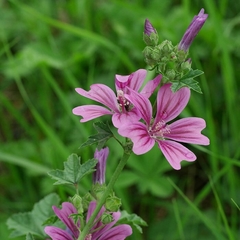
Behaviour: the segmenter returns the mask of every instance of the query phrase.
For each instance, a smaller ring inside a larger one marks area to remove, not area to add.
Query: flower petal
[[[179,170],[181,167],[180,162],[184,160],[191,162],[192,161],[196,160],[196,158],[195,154],[185,147],[179,143],[172,141],[164,140],[162,141],[158,141],[158,145],[162,152],[165,157],[170,164],[174,169]]]
[[[97,238],[101,236],[105,233],[107,233],[112,226],[115,225],[115,224],[118,220],[120,218],[121,214],[120,212],[114,212],[112,213],[113,221],[107,224],[102,228],[99,228],[99,230],[94,232],[95,233],[92,233],[93,240],[94,239],[99,239]],[[101,225],[103,225],[102,222]]]
[[[157,96],[157,112],[154,124],[158,123],[159,121],[163,120],[167,122],[173,119],[179,115],[188,103],[190,96],[190,89],[186,87],[182,88],[176,92],[174,93],[172,92],[170,88],[171,84],[164,84],[160,89]]]
[[[116,89],[119,90],[125,90],[125,87],[128,87],[136,91],[138,91],[142,85],[146,77],[147,73],[148,72],[144,69],[140,69],[134,72],[130,75],[125,76],[119,75],[115,75],[115,81]]]
[[[93,213],[95,209],[97,204],[96,201],[91,201],[89,205],[87,214],[86,221],[87,223],[89,220],[89,219]],[[98,214],[96,218],[97,220],[100,216],[101,218],[101,216],[105,210],[105,209],[106,208],[102,207]]]
[[[156,88],[159,84],[161,80],[162,76],[163,75],[159,75],[152,80],[148,81],[148,82],[145,86],[140,93],[146,97],[149,98],[152,94]]]
[[[45,233],[50,236],[53,240],[73,240],[73,238],[70,234],[63,230],[57,227],[52,226],[48,226],[44,228]]]
[[[84,117],[79,121],[82,122],[86,122],[88,121],[104,115],[111,115],[114,113],[104,107],[95,105],[82,105],[84,106],[79,106],[75,108],[72,110],[73,114],[78,115]]]
[[[193,117],[189,117],[191,118],[184,118],[174,122],[173,123],[169,125],[170,133],[166,134],[165,135],[166,138],[182,142],[197,144],[205,145],[209,145],[209,139],[205,136],[201,134],[201,132],[206,126],[205,120],[201,118]]]
[[[135,108],[134,108],[129,112],[115,113],[113,114],[112,119],[113,124],[116,128],[120,128],[119,127],[129,123],[136,122],[141,118],[139,113],[137,109]]]
[[[96,101],[108,107],[114,111],[118,111],[118,105],[116,96],[112,89],[107,86],[103,84],[94,84],[90,86],[90,90],[88,92],[81,88],[77,88],[74,90],[78,91],[76,92],[83,96]]]
[[[73,220],[69,216],[74,213],[77,214],[77,211],[73,205],[74,204],[72,204],[68,202],[63,202],[62,205],[62,209],[58,209],[56,206],[53,206],[53,209],[55,213],[58,217],[71,231],[76,238],[78,238],[79,234],[79,231],[76,225],[75,225]]]
[[[152,107],[151,103],[148,98],[147,98],[139,93],[129,88],[128,87],[128,92],[131,94],[125,94],[125,97],[136,107],[140,114],[140,115],[144,120],[147,124],[149,127],[152,116]]]
[[[155,143],[155,140],[150,137],[146,127],[143,123],[139,122],[135,123],[126,125],[123,126],[118,129],[118,133],[123,136],[131,139],[133,143],[133,152],[138,155],[143,154],[151,150]]]
[[[98,240],[124,240],[126,237],[131,235],[132,233],[132,229],[129,225],[125,224],[123,224],[112,228],[103,234]]]

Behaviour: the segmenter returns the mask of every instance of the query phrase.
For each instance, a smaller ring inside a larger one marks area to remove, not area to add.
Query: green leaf
[[[147,224],[142,218],[135,214],[131,214],[127,213],[128,212],[124,210],[124,211],[121,212],[121,216],[117,223],[120,224],[125,223],[135,227],[140,233],[142,233],[142,229],[141,226],[147,226]]]
[[[112,137],[113,137],[113,134],[110,129],[108,124],[106,124],[102,122],[97,122],[93,124],[94,128],[97,130],[98,134],[93,135],[89,137],[87,141],[80,146],[80,148],[86,147],[87,146],[92,145],[96,143],[98,144],[97,148],[99,149],[103,148],[106,142]]]
[[[94,168],[97,163],[97,160],[93,159],[91,159],[81,165],[80,156],[79,158],[77,154],[73,154],[68,157],[68,158],[67,162],[64,162],[64,170],[53,170],[48,173],[48,175],[52,177],[54,179],[58,181],[54,183],[54,185],[63,184],[70,184],[74,185],[78,183],[82,177],[96,170]]]
[[[34,238],[32,234],[30,233],[29,232],[26,236],[26,240],[34,240]]]
[[[198,69],[194,70],[191,69],[188,73],[183,76],[180,80],[176,81],[172,81],[172,85],[171,86],[172,91],[175,92],[179,90],[179,89],[183,87],[187,87],[199,93],[202,93],[201,89],[198,84],[198,81],[194,80],[194,78],[203,74],[204,72]]]
[[[58,205],[60,201],[60,200],[57,194],[52,193],[34,205],[33,210],[30,212],[20,213],[12,215],[7,221],[7,225],[9,229],[13,229],[12,233],[10,235],[11,238],[22,236],[28,234],[27,239],[32,239],[30,234],[40,237],[45,237],[44,228],[42,225],[43,222],[53,214],[52,206],[54,205]]]

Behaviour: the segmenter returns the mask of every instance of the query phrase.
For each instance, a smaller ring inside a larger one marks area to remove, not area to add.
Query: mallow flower
[[[104,115],[112,115],[112,121],[114,126],[118,128],[120,126],[125,123],[139,120],[140,118],[139,114],[137,110],[125,97],[126,86],[136,91],[138,91],[145,96],[148,97],[150,96],[158,85],[160,81],[161,77],[160,75],[155,78],[147,83],[144,88],[140,91],[140,90],[146,76],[147,72],[145,69],[140,69],[130,75],[124,76],[116,75],[115,82],[117,93],[116,95],[113,90],[107,86],[103,84],[94,84],[90,86],[90,90],[86,91],[81,88],[76,88],[77,93],[85,97],[96,101],[104,105],[105,107],[97,105],[87,105],[79,106],[73,109],[73,113],[76,115],[79,115],[83,117],[79,122],[86,122],[88,121]]]
[[[102,207],[95,220],[94,225],[90,231],[90,233],[86,236],[85,240],[124,240],[128,236],[132,235],[132,230],[130,226],[126,224],[122,224],[120,225],[114,226],[120,217],[121,213],[119,212],[113,212],[112,217],[113,221],[109,223],[104,224],[100,221],[101,217],[105,211],[105,207]],[[80,234],[81,234],[79,230],[80,225],[79,221],[75,224],[70,215],[78,213],[73,204],[68,202],[64,202],[62,205],[62,209],[58,209],[57,207],[53,206],[53,210],[58,217],[66,226],[66,230],[64,230],[54,226],[49,226],[45,227],[44,232],[48,235],[54,240],[77,240]],[[96,202],[92,201],[89,205],[86,221],[88,221],[96,207]]]
[[[171,84],[165,84],[159,89],[157,96],[157,111],[154,120],[152,117],[153,111],[151,103],[147,98],[133,90],[129,90],[130,94],[126,96],[128,100],[132,102],[139,111],[145,123],[138,121],[122,126],[118,130],[119,134],[132,140],[133,144],[133,152],[138,155],[146,153],[157,143],[164,156],[173,168],[177,170],[181,168],[180,162],[183,160],[190,161],[196,160],[195,154],[178,142],[189,143],[204,145],[209,145],[209,139],[200,133],[206,126],[204,119],[195,117],[184,118],[171,123],[168,123],[179,115],[188,103],[190,96],[190,89],[186,88],[187,87],[182,88],[175,93],[172,92],[170,88]]]
[[[192,42],[204,24],[207,19],[208,16],[209,15],[204,13],[204,9],[201,9],[198,15],[194,17],[192,21],[184,34],[178,46],[178,49],[187,52]]]

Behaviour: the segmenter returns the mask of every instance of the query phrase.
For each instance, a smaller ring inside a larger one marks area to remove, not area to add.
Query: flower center
[[[169,131],[171,131],[169,127],[166,123],[166,122],[162,120],[158,122],[154,125],[149,127],[148,133],[149,133],[152,138],[160,140],[165,140],[165,135],[169,133],[171,132]]]
[[[85,238],[85,240],[91,240],[92,239],[92,235],[90,234],[88,234]]]
[[[129,101],[124,97],[124,92],[122,90],[118,90],[117,93],[117,100],[119,105],[119,109],[121,112],[130,111],[130,107],[131,105]]]

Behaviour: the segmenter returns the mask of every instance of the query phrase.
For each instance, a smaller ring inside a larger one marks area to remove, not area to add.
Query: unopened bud
[[[158,35],[156,30],[152,25],[148,19],[145,20],[144,30],[143,39],[146,44],[146,45],[151,46],[156,46],[158,43]]]
[[[103,215],[101,217],[101,222],[104,224],[108,224],[112,222],[113,220],[112,214],[108,213],[103,213]]]
[[[196,17],[195,15],[192,21],[184,34],[178,46],[178,49],[187,52],[192,42],[204,24],[208,16],[209,15],[204,13],[204,9],[202,9]]]
[[[172,69],[169,70],[167,70],[166,75],[167,78],[169,78],[167,79],[171,81],[172,79],[173,81],[176,75],[175,71]]]
[[[105,206],[108,211],[113,212],[117,212],[119,209],[121,205],[121,199],[115,196],[111,196],[107,198],[106,201]]]
[[[76,209],[77,209],[78,213],[83,213],[83,209],[82,198],[77,194],[75,194],[71,199],[72,202]]]

